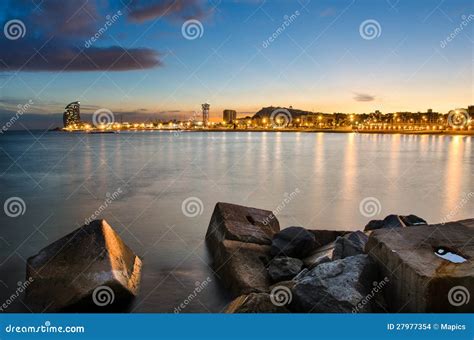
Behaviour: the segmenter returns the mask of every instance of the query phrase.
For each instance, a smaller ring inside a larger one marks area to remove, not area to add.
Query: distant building
[[[424,121],[430,123],[436,123],[439,119],[439,113],[437,112],[433,112],[433,111],[431,108],[427,110],[426,114],[426,118],[428,118]]]
[[[202,108],[203,124],[206,126],[208,124],[209,120],[209,116],[210,104],[206,103],[204,103],[203,105],[202,103]]]
[[[332,126],[335,120],[333,115],[329,114],[319,113],[313,113],[309,114],[301,115],[299,119],[300,119],[300,125],[310,127],[325,127]]]
[[[81,122],[80,119],[80,103],[81,102],[77,101],[69,104],[65,107],[65,110],[63,116],[63,123],[64,127],[67,127],[74,124],[78,124]]]
[[[226,123],[232,123],[236,120],[237,116],[237,114],[235,110],[229,110],[227,109],[223,111],[223,121]]]
[[[474,118],[474,105],[470,105],[467,110],[470,117]]]

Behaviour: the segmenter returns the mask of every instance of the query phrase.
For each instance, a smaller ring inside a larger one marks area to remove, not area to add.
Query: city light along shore
[[[63,128],[55,128],[56,131],[95,133],[111,133],[123,131],[150,131],[155,130],[220,132],[225,131],[288,132],[335,132],[348,133],[352,132],[369,133],[435,134],[474,135],[474,105],[470,105],[466,108],[453,109],[447,113],[439,113],[429,109],[425,112],[407,112],[383,113],[378,110],[369,114],[312,112],[296,109],[292,107],[265,107],[251,116],[237,118],[237,112],[233,110],[223,110],[222,121],[212,123],[209,118],[210,110],[210,104],[202,104],[202,111],[193,113],[189,119],[183,121],[173,120],[160,120],[144,122],[128,122],[118,121],[116,115],[108,109],[98,109],[92,116],[92,122],[81,121],[80,112],[80,102],[76,101],[67,105],[63,115]]]

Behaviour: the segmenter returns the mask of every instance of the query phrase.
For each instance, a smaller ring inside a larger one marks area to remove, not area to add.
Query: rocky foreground
[[[293,226],[280,230],[278,219],[269,211],[223,203],[217,203],[207,232],[206,239],[214,261],[214,267],[221,281],[236,298],[227,307],[227,313],[272,313],[303,312],[326,313],[393,312],[474,312],[474,298],[470,300],[470,292],[474,292],[474,219],[429,226],[423,219],[413,215],[405,216],[389,215],[383,220],[370,221],[364,231],[311,230]]]
[[[280,230],[278,219],[269,211],[225,203],[217,203],[206,234],[206,241],[214,260],[213,264],[218,278],[235,298],[226,309],[227,313],[265,313],[312,312],[316,313],[403,312],[474,312],[474,300],[469,294],[474,291],[474,219],[429,226],[423,219],[413,215],[405,216],[389,215],[383,220],[371,221],[363,231],[311,230],[295,226]],[[81,227],[46,247],[27,261],[27,276],[26,306],[33,312],[72,312],[123,311],[139,293],[142,261],[122,240],[105,220],[96,220]]]
[[[27,262],[26,278],[31,281],[26,292],[26,304],[31,312],[79,312],[112,311],[119,310],[130,303],[138,293],[140,285],[142,262],[122,240],[119,236],[105,220],[95,220],[90,223],[79,228],[41,250],[38,254],[29,258]]]

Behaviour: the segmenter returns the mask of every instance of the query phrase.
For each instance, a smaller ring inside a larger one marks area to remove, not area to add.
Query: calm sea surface
[[[277,211],[281,226],[299,225],[308,228],[361,230],[370,219],[381,218],[390,213],[408,214],[413,213],[432,223],[443,221],[447,216],[452,220],[474,217],[474,179],[474,150],[473,137],[311,133],[257,133],[141,132],[113,134],[96,134],[32,133],[8,133],[0,137],[0,173],[1,205],[10,197],[21,197],[27,208],[23,215],[13,218],[0,211],[0,303],[16,291],[18,281],[25,281],[25,260],[50,243],[74,230],[103,205],[108,195],[117,198],[98,215],[118,231],[127,244],[144,260],[141,294],[130,310],[137,312],[171,312],[187,299],[191,300],[181,312],[220,312],[229,300],[213,275],[209,266],[210,258],[203,240],[214,206],[218,200]],[[197,217],[191,207],[184,215],[182,205],[190,196],[197,204]],[[360,210],[360,203],[369,196],[376,211]],[[206,289],[189,299],[198,283],[211,280]],[[6,311],[27,311],[18,298]],[[372,218],[366,215],[380,212]]]

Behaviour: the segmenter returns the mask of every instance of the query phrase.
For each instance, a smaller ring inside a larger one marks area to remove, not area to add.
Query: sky
[[[19,105],[23,108],[14,128],[42,128],[61,125],[62,112],[68,103],[79,100],[83,117],[105,107],[125,121],[151,121],[157,119],[187,119],[207,101],[211,106],[211,120],[221,120],[223,109],[236,109],[240,115],[250,115],[267,106],[283,106],[319,112],[369,113],[378,110],[385,112],[434,110],[445,113],[452,109],[474,104],[474,47],[474,4],[472,0],[332,0],[267,1],[251,0],[155,0],[79,0],[73,1],[51,0],[7,0],[0,3],[0,19],[3,29],[0,33],[0,124],[18,115]]]

